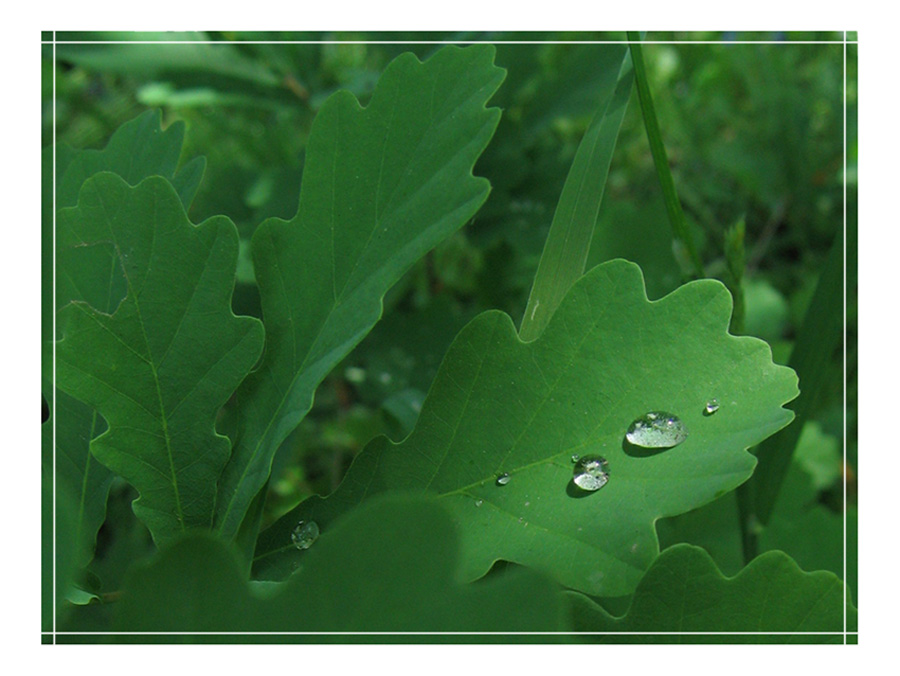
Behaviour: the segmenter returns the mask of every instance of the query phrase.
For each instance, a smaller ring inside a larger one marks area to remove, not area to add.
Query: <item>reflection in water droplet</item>
[[[683,442],[687,438],[688,433],[683,423],[677,416],[661,411],[653,411],[645,414],[631,423],[626,433],[626,439],[631,445],[647,448],[671,448]]]
[[[318,537],[320,532],[317,523],[313,521],[308,522],[300,521],[291,534],[291,539],[296,548],[302,550],[309,549]]]
[[[704,415],[709,416],[713,414],[718,411],[720,406],[718,400],[714,398],[707,402],[704,411]]]
[[[609,481],[609,468],[606,459],[597,455],[588,455],[579,459],[573,471],[573,480],[576,485],[583,490],[588,491],[595,491],[603,487]]]
[[[508,484],[511,478],[508,473],[502,473],[497,477],[496,481],[497,485],[502,486]]]

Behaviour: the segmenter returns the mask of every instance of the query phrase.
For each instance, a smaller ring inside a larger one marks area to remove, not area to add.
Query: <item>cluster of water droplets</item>
[[[636,419],[628,426],[625,436],[627,443],[633,446],[650,449],[667,449],[675,447],[685,441],[688,435],[687,428],[678,416],[664,411],[649,411]],[[573,483],[583,491],[594,492],[608,484],[610,476],[609,462],[601,455],[584,455],[573,454],[570,459],[574,466],[573,473]],[[713,398],[706,402],[702,412],[704,416],[711,416],[719,410],[720,405],[717,399]],[[496,486],[505,486],[511,482],[510,473],[504,472],[496,475],[495,482]],[[474,506],[479,507],[483,504],[483,499],[477,499]],[[295,543],[300,548],[307,548],[299,545],[295,539]],[[302,521],[297,530],[304,526]]]

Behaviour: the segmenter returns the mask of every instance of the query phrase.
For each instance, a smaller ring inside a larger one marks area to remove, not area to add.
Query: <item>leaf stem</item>
[[[649,86],[638,33],[629,30],[627,36],[634,69],[634,75],[643,117],[652,155],[662,190],[669,220],[675,237],[685,248],[695,269],[696,277],[705,277],[704,267],[688,228],[669,166],[667,154],[661,136],[654,105]]]

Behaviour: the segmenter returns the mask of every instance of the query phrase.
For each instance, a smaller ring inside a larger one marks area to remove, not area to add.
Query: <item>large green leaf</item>
[[[228,440],[214,432],[217,412],[257,360],[262,348],[262,327],[256,319],[234,317],[230,306],[238,246],[237,231],[228,219],[216,218],[192,226],[173,187],[164,178],[150,177],[133,188],[116,175],[102,172],[84,183],[77,207],[58,212],[58,229],[80,242],[80,248],[110,250],[127,283],[127,295],[111,315],[80,301],[71,302],[57,313],[64,336],[57,346],[57,378],[60,389],[100,411],[110,429],[91,443],[91,452],[98,460],[133,484],[142,495],[133,505],[159,545],[191,527],[211,526],[216,494],[216,481],[229,455]]]
[[[547,571],[565,585],[596,595],[617,596],[630,593],[659,552],[653,522],[703,505],[748,479],[756,462],[746,449],[790,422],[791,414],[780,406],[797,394],[796,378],[790,369],[772,364],[769,346],[755,338],[729,336],[731,297],[720,282],[703,280],[687,284],[657,302],[647,300],[639,267],[617,259],[596,267],[573,286],[539,339],[526,344],[519,339],[507,314],[487,311],[467,325],[450,348],[426,400],[414,432],[399,445],[378,437],[358,456],[339,489],[327,499],[311,498],[261,535],[256,560],[257,575],[276,578],[287,574],[292,557],[289,535],[292,522],[313,519],[326,527],[336,516],[377,493],[399,488],[442,494],[462,526],[464,575],[471,580],[484,574],[496,559],[506,559]],[[679,415],[690,433],[685,443],[653,455],[627,446],[623,435],[633,419],[656,409]],[[572,482],[571,454],[601,453],[609,462],[610,482],[596,493],[579,494]],[[706,402],[715,396],[722,406],[713,416],[704,416]],[[507,486],[494,483],[501,471],[512,475]]]
[[[690,641],[689,632],[757,632],[753,635],[705,635],[702,642],[807,642],[803,635],[762,635],[771,632],[844,632],[844,604],[843,585],[835,575],[825,572],[806,573],[793,560],[782,552],[768,552],[755,559],[734,578],[725,578],[704,550],[688,545],[677,545],[664,551],[640,582],[627,614],[617,619],[584,595],[568,592],[576,632],[672,632],[683,635],[674,640]],[[616,636],[615,642],[643,642],[672,639],[668,637],[640,636]],[[848,630],[856,627],[856,610],[852,605],[847,608]],[[842,635],[816,636],[816,642],[843,642]]]
[[[456,578],[460,539],[444,507],[423,498],[395,497],[370,504],[323,532],[310,549],[303,552],[300,567],[285,585],[248,586],[236,557],[226,544],[207,536],[184,539],[160,555],[152,564],[136,571],[126,585],[116,623],[120,631],[249,631],[292,632],[383,631],[561,631],[561,599],[553,583],[531,571],[518,569],[476,585],[461,584]]]
[[[239,390],[232,430],[235,451],[224,473],[217,508],[217,531],[233,537],[251,501],[267,480],[275,451],[310,409],[315,388],[327,373],[365,336],[380,317],[382,296],[417,259],[471,218],[487,197],[489,182],[472,176],[472,166],[492,135],[499,118],[499,110],[485,108],[485,103],[502,81],[503,71],[493,65],[493,47],[474,46],[464,49],[446,47],[422,64],[413,54],[404,54],[388,65],[368,106],[363,109],[349,92],[338,92],[324,104],[314,123],[308,144],[298,214],[290,221],[271,219],[259,226],[253,237],[253,257],[267,332],[265,359]]]
[[[205,161],[198,157],[176,173],[184,135],[184,123],[177,123],[162,131],[159,111],[149,111],[122,125],[102,150],[75,150],[62,146],[57,149],[57,208],[74,206],[83,183],[91,176],[102,171],[110,171],[119,175],[132,185],[151,175],[163,176],[172,182],[187,209],[199,183]],[[105,423],[93,408],[57,390],[53,422],[56,434],[56,480],[70,495],[75,496],[74,539],[79,549],[75,559],[78,565],[84,566],[91,557],[96,534],[104,520],[107,497],[113,474],[93,459],[89,451],[89,442],[105,429]],[[126,284],[112,247],[84,246],[77,233],[63,228],[56,233],[57,256],[55,270],[53,264],[52,183],[51,179],[44,194],[45,218],[43,233],[45,256],[43,266],[46,274],[56,274],[56,310],[73,301],[82,301],[107,314],[112,313],[125,294]],[[51,364],[52,319],[45,312],[43,341],[45,362]],[[47,178],[52,178],[52,151],[48,147],[43,153]],[[48,370],[45,395],[49,400],[52,386]],[[59,335],[63,328],[61,322],[57,329]]]

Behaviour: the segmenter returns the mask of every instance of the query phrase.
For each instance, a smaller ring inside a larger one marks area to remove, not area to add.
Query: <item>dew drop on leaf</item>
[[[571,457],[571,461],[572,463],[576,463],[579,461],[580,457],[578,454],[573,454]]]
[[[609,481],[609,468],[606,459],[597,455],[586,455],[578,460],[573,471],[573,480],[576,485],[583,490],[588,491],[595,491],[603,487]]]
[[[305,522],[301,520],[291,533],[291,540],[296,548],[302,550],[309,549],[318,537],[320,532],[318,525],[315,521]]]
[[[479,499],[475,501],[475,506],[478,507],[482,506],[483,502],[483,500],[481,499]]]
[[[633,421],[626,432],[626,439],[631,445],[647,448],[671,448],[683,442],[687,438],[688,433],[682,421],[677,416],[661,411],[651,411]]]
[[[508,484],[511,478],[508,473],[503,473],[498,476],[496,480],[496,484],[502,486]]]
[[[714,398],[714,399],[709,400],[706,404],[703,412],[705,416],[710,416],[717,412],[720,406],[718,400]]]

